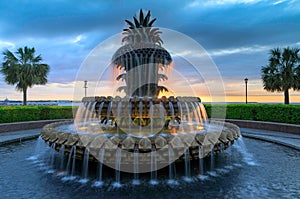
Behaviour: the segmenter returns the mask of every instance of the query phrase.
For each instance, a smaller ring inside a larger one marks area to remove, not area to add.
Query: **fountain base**
[[[134,157],[134,150],[144,154],[149,159],[140,160],[140,162],[151,163],[151,152],[156,151],[160,151],[157,155],[156,159],[158,164],[169,163],[169,157],[168,153],[170,146],[172,149],[176,157],[180,157],[175,161],[181,161],[185,159],[183,152],[188,148],[189,150],[189,154],[188,158],[193,159],[199,159],[208,156],[212,153],[218,153],[226,149],[233,144],[236,139],[240,136],[240,132],[239,127],[231,123],[216,121],[209,121],[207,130],[198,133],[180,134],[159,135],[148,137],[134,137],[130,135],[104,134],[89,133],[81,134],[69,132],[63,132],[57,129],[58,127],[72,124],[73,120],[68,122],[59,122],[46,125],[41,132],[41,137],[51,146],[55,145],[55,150],[60,151],[63,145],[65,155],[68,155],[71,151],[74,145],[76,148],[76,158],[82,160],[84,159],[84,152],[87,147],[90,151],[90,156],[87,160],[97,162],[99,161],[99,157],[92,154],[99,154],[101,149],[105,149],[105,155],[104,159],[109,160],[111,164],[115,164],[116,158],[114,158],[118,148],[127,153],[122,153],[122,160],[121,164],[132,164]]]

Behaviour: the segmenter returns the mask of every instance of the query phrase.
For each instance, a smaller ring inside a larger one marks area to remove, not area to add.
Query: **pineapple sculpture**
[[[145,16],[142,8],[139,13],[139,17],[135,16],[133,18],[133,22],[126,20],[125,21],[129,27],[122,30],[124,36],[122,40],[123,46],[116,51],[112,59],[113,63],[117,69],[121,71],[121,74],[116,77],[116,80],[121,81],[125,80],[126,85],[118,88],[118,92],[124,91],[128,97],[138,96],[139,97],[147,96],[152,97],[157,97],[161,91],[169,91],[166,87],[158,85],[158,82],[162,80],[167,80],[168,78],[163,72],[168,67],[172,61],[171,55],[161,45],[164,43],[160,37],[161,31],[157,28],[152,26],[156,19],[156,18],[151,19],[151,15],[149,10]]]

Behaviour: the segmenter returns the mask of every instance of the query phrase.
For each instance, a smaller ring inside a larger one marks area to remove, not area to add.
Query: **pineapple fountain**
[[[175,175],[175,164],[180,163],[184,164],[186,178],[191,177],[190,162],[194,160],[202,160],[207,156],[211,156],[229,148],[240,135],[240,130],[235,124],[208,120],[206,111],[198,96],[159,96],[163,93],[168,93],[168,88],[158,83],[168,80],[168,75],[164,71],[170,70],[173,61],[169,52],[162,47],[163,42],[160,36],[162,32],[157,28],[152,26],[156,19],[150,17],[150,11],[144,13],[141,9],[138,17],[134,17],[134,21],[125,20],[128,26],[123,32],[122,45],[112,56],[112,63],[115,76],[115,81],[124,83],[117,88],[117,92],[123,93],[125,96],[106,96],[86,97],[82,98],[82,105],[78,108],[74,121],[54,123],[45,126],[41,132],[42,139],[49,144],[52,148],[60,153],[67,163],[66,168],[68,176],[72,176],[76,162],[82,164],[83,179],[88,179],[88,165],[94,162],[99,163],[99,183],[102,179],[102,170],[109,167],[115,169],[116,183],[120,186],[120,171],[134,173],[134,178],[137,183],[139,173],[151,173],[151,183],[157,182],[157,171],[165,167],[169,169],[169,178],[171,183]]]

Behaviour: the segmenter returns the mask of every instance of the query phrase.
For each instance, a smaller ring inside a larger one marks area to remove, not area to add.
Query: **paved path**
[[[37,128],[39,129],[24,130],[20,131],[10,132],[0,133],[0,146],[4,144],[7,144],[15,142],[20,142],[26,140],[37,138],[40,134],[41,128]]]
[[[245,128],[241,128],[241,132],[244,137],[248,137],[263,140],[272,142],[294,148],[300,150],[300,135],[271,131],[254,129]],[[40,134],[41,128],[36,129],[26,130],[12,132],[0,133],[0,146],[4,144],[6,144],[14,142],[20,142],[25,140],[37,138]]]
[[[272,142],[283,145],[287,146],[300,150],[300,135],[272,131],[255,129],[244,128],[240,128],[241,130],[241,132],[244,137],[248,137],[258,139]]]

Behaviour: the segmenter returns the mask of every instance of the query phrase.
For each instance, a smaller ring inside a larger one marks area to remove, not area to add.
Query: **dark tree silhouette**
[[[270,55],[269,62],[267,66],[263,66],[261,70],[262,74],[263,85],[265,90],[273,92],[277,91],[280,92],[284,92],[284,103],[289,105],[289,89],[300,90],[300,58],[298,54],[300,49],[296,48],[290,48],[288,47],[283,49],[275,48],[270,51]]]
[[[0,71],[5,77],[5,82],[12,85],[16,85],[16,90],[23,92],[23,105],[27,105],[27,92],[28,88],[30,88],[35,85],[43,85],[47,83],[47,76],[49,72],[49,67],[46,63],[41,63],[42,59],[41,55],[35,56],[35,48],[30,48],[26,47],[18,49],[15,54],[8,50],[3,53],[4,57],[4,61],[1,66]]]

